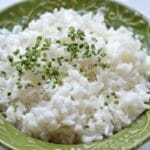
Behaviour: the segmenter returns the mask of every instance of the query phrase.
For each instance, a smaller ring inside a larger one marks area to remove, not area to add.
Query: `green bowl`
[[[0,12],[0,28],[5,27],[10,29],[17,24],[21,24],[25,28],[28,24],[28,22],[34,18],[38,18],[39,14],[47,11],[51,11],[55,8],[65,7],[66,8],[72,8],[78,10],[95,11],[101,7],[106,7],[107,9],[105,12],[105,21],[108,27],[112,26],[117,29],[121,24],[133,30],[134,33],[138,34],[143,36],[142,42],[144,47],[149,48],[150,46],[150,22],[143,16],[139,13],[123,5],[113,1],[107,0],[42,0],[44,1],[38,0],[31,0],[29,1],[24,1]],[[146,111],[134,122],[128,127],[124,129],[110,137],[98,142],[94,142],[91,144],[67,145],[49,143],[36,139],[30,137],[22,133],[5,120],[3,116],[0,113],[0,143],[9,148],[19,150],[51,150],[55,149],[64,150],[122,150],[132,149],[140,145],[146,141],[150,139],[150,111]]]

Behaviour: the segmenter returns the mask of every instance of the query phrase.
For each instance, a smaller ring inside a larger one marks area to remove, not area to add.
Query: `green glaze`
[[[0,12],[0,28],[5,27],[10,29],[17,24],[21,24],[25,28],[30,20],[38,18],[39,14],[47,11],[51,11],[55,8],[65,7],[66,8],[71,8],[79,10],[94,11],[101,7],[106,6],[107,10],[105,12],[105,21],[108,27],[112,26],[117,29],[121,24],[131,29],[135,33],[143,36],[142,40],[143,47],[150,48],[150,23],[147,19],[137,12],[120,4],[113,1],[107,0],[42,0],[31,0],[29,1],[24,1],[9,8],[5,10]],[[5,146],[15,150],[52,150],[56,149],[63,150],[126,150],[134,148],[146,141],[150,139],[150,111],[146,111],[146,112],[142,114],[139,118],[128,127],[122,130],[111,137],[105,139],[101,141],[95,142],[91,144],[73,145],[66,145],[54,144],[41,141],[30,137],[24,134],[19,131],[4,119],[4,118],[0,113],[0,143],[4,144]]]

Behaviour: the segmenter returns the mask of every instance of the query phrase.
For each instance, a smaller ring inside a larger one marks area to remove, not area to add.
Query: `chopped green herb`
[[[13,56],[8,55],[8,60],[12,63],[14,59]]]
[[[41,82],[38,82],[37,85],[40,86],[41,86]]]
[[[95,51],[96,49],[95,45],[93,43],[91,46],[91,49]]]
[[[101,55],[103,57],[107,56],[106,55],[106,53],[102,52]]]
[[[115,99],[114,104],[118,104],[120,102],[116,100]]]
[[[55,61],[55,58],[52,58],[52,61]]]
[[[108,68],[109,66],[106,64],[102,64],[104,63],[100,64],[101,68],[104,69]]]
[[[5,78],[6,78],[6,74],[7,75],[5,71],[0,71],[0,76],[1,76]]]
[[[60,31],[62,31],[62,27],[61,28],[60,26],[56,28]]]
[[[82,44],[80,44],[79,47],[81,49],[85,46]]]
[[[18,49],[12,53],[15,55],[18,55],[19,54],[19,50]]]
[[[12,96],[10,95],[13,93],[9,92],[7,94],[8,96]]]
[[[42,42],[42,37],[40,36],[39,35],[36,39],[35,46],[34,47],[35,49],[39,47],[41,42]],[[29,49],[30,51],[30,48],[28,48],[25,50]]]
[[[20,89],[22,88],[22,84],[19,82],[16,83],[19,90]]]
[[[55,42],[61,45],[59,46],[65,46],[65,50],[70,53],[70,58],[62,60],[65,61],[69,61],[69,63],[73,63],[71,62],[75,59],[77,59],[81,56],[82,59],[86,59],[92,57],[92,56],[96,57],[97,61],[97,63],[91,64],[87,67],[90,69],[92,69],[94,67],[101,67],[103,69],[109,68],[108,64],[104,63],[102,58],[106,56],[105,50],[101,48],[102,49],[97,49],[94,43],[90,44],[85,40],[86,35],[85,32],[80,29],[75,29],[75,28],[71,26],[68,31],[68,40],[58,40]],[[79,69],[81,70],[79,71],[83,73],[81,74],[86,74],[88,77],[88,73],[86,73],[86,70]],[[97,39],[95,37],[91,37],[92,41],[97,42]],[[61,66],[62,63],[63,62],[58,59],[57,60],[58,64]],[[75,65],[72,66],[75,67]],[[63,42],[66,41],[68,42]],[[82,48],[82,52],[81,50]]]
[[[114,98],[118,98],[118,97],[115,92],[112,92],[111,94]]]
[[[38,36],[35,41],[35,45],[25,48],[25,54],[19,54],[19,50],[18,48],[15,52],[14,50],[13,56],[8,56],[8,58],[11,64],[16,70],[18,73],[18,77],[19,79],[16,84],[17,84],[18,88],[22,88],[22,86],[21,81],[27,71],[39,76],[43,80],[50,80],[50,82],[53,88],[55,88],[57,84],[62,84],[62,74],[59,67],[62,66],[62,65],[65,61],[70,63],[74,67],[78,66],[76,65],[78,64],[74,64],[74,60],[80,58],[82,62],[82,60],[87,60],[91,57],[95,58],[96,62],[89,64],[87,70],[80,66],[79,67],[79,71],[84,75],[90,80],[91,80],[89,76],[89,72],[92,73],[92,71],[88,71],[88,69],[96,68],[101,67],[102,69],[109,68],[108,64],[105,63],[103,57],[107,56],[106,55],[105,51],[102,49],[97,49],[96,45],[93,43],[98,41],[97,40],[94,36],[90,39],[94,42],[90,44],[86,41],[86,35],[84,31],[80,29],[77,29],[72,26],[70,26],[68,32],[68,39],[60,39],[55,42],[60,46],[63,46],[65,50],[66,51],[70,54],[69,58],[59,57],[53,58],[49,60],[47,57],[48,53],[46,52],[49,51],[51,46],[51,39],[47,38],[44,39],[42,36]],[[57,27],[57,30],[61,31],[63,27]],[[14,61],[14,55],[18,58],[17,61]],[[37,85],[41,85],[40,81],[39,83],[38,81]],[[93,73],[95,77],[94,79],[96,79],[96,77],[95,73]],[[28,85],[24,87],[30,87],[30,85]]]
[[[52,86],[52,88],[53,90],[56,86],[54,83]]]
[[[109,104],[106,102],[104,102],[104,105],[107,106]]]
[[[77,64],[73,64],[73,67],[77,67]]]
[[[90,38],[93,40],[91,41],[97,42],[97,39],[94,37]]]
[[[37,64],[36,66],[39,67],[42,65],[38,63]]]
[[[107,94],[106,98],[110,98],[109,94],[108,96]]]
[[[46,56],[46,52],[50,49],[51,44],[51,40],[48,38],[43,39],[40,35],[36,39],[35,43],[33,46],[25,48],[25,54],[17,56],[19,57],[19,59],[18,61],[14,61],[13,56],[8,56],[8,58],[11,63],[18,73],[18,76],[19,78],[16,84],[20,90],[22,87],[21,80],[24,75],[26,71],[30,71],[36,75],[40,75],[43,80],[48,79],[52,80],[50,81],[55,81],[55,84],[60,84],[60,82],[57,78],[61,75],[58,70],[58,68],[55,68],[52,64],[52,62],[48,60]],[[58,58],[57,60],[60,66],[61,64],[61,60],[64,58],[62,57]],[[32,87],[34,86],[31,84],[27,84],[25,87],[25,88]],[[12,54],[17,55],[19,54],[19,50],[17,50]],[[44,64],[45,62],[45,65],[40,64],[41,60]],[[40,85],[40,83],[37,84]],[[60,81],[60,76],[59,79]],[[56,73],[57,71],[57,75]],[[53,62],[53,59],[52,60]]]
[[[76,100],[75,99],[72,95],[71,98],[72,100]]]
[[[57,40],[56,43],[60,44],[62,42],[59,40]]]
[[[150,105],[150,101],[148,102],[144,102],[144,104]]]
[[[28,83],[25,87],[26,89],[30,87],[34,87],[34,85],[30,83]]]
[[[83,69],[81,67],[80,70],[81,74],[83,71]]]

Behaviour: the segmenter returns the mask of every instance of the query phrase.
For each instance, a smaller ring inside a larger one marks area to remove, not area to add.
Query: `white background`
[[[150,19],[150,0],[115,0],[121,2],[137,10],[146,16]],[[15,3],[16,2],[23,1],[21,0],[0,0],[0,10],[1,10]],[[147,142],[147,143],[140,147],[138,150],[150,150],[150,142]],[[0,150],[5,150],[5,149],[0,146]]]

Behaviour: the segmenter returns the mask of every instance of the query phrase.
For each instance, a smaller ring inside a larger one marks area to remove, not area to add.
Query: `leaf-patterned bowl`
[[[42,0],[44,1],[38,0],[31,0],[29,1],[24,1],[9,8],[5,10],[0,12],[0,27],[12,28],[16,24],[20,24],[24,27],[26,27],[31,19],[38,17],[40,13],[47,11],[51,11],[55,8],[59,8],[61,7],[77,9],[78,10],[95,11],[101,7],[106,7],[107,9],[105,12],[105,21],[108,26],[112,26],[117,28],[121,25],[125,26],[132,29],[134,33],[138,34],[143,36],[142,42],[144,47],[150,48],[150,23],[147,19],[137,12],[121,4],[108,0]],[[83,150],[81,149],[90,150],[125,150],[134,148],[143,143],[150,138],[150,111],[146,111],[146,112],[142,114],[139,118],[128,127],[124,129],[112,136],[101,141],[95,142],[91,144],[67,145],[49,143],[39,140],[30,137],[24,134],[19,131],[4,119],[4,118],[0,113],[0,143],[4,145],[9,148],[19,150],[51,150],[55,149],[64,150]]]

